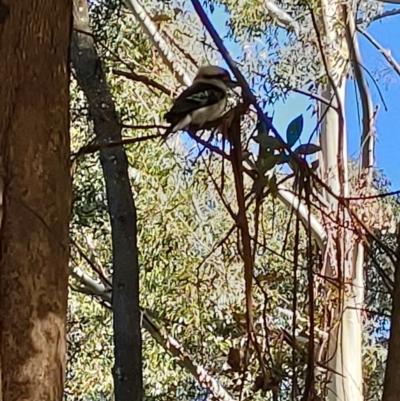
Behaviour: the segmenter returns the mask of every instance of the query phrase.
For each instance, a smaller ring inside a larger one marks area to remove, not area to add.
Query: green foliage
[[[297,142],[301,135],[303,130],[303,125],[304,121],[303,119],[303,115],[300,115],[293,120],[292,120],[290,124],[288,125],[286,133],[286,138],[288,146],[291,147]]]
[[[231,169],[216,157],[203,154],[189,141],[182,142],[172,151],[157,140],[126,146],[133,193],[137,207],[141,276],[141,304],[163,331],[177,340],[192,359],[219,380],[235,399],[239,399],[242,375],[227,364],[230,349],[243,349],[246,343],[244,285],[240,238],[226,204],[236,213],[236,190]],[[290,400],[291,375],[296,368],[300,388],[304,387],[309,329],[307,319],[309,308],[307,270],[311,263],[315,273],[319,273],[319,255],[307,253],[308,239],[302,227],[296,244],[296,226],[294,214],[271,196],[264,200],[258,218],[253,204],[247,212],[253,244],[257,243],[254,265],[254,319],[263,358],[270,374],[280,380],[280,400]],[[314,85],[321,79],[319,60],[313,47],[307,44],[312,32],[304,3],[281,3],[286,10],[293,6],[298,7],[298,20],[303,27],[299,41],[291,34],[283,38],[276,28],[275,23],[265,12],[262,1],[235,1],[207,2],[216,7],[221,3],[229,9],[227,34],[243,46],[242,67],[256,91],[269,90],[267,100],[274,100],[291,88],[310,82]],[[161,116],[170,105],[170,98],[157,90],[114,74],[113,70],[130,68],[162,84],[173,91],[179,86],[137,23],[118,3],[101,1],[91,7],[92,26],[108,76],[110,88],[122,122],[131,125],[160,124]],[[73,291],[70,295],[69,311],[68,366],[66,401],[113,400],[112,385],[113,348],[111,314],[96,299]],[[79,161],[74,177],[74,201],[71,227],[72,249],[71,268],[79,268],[98,281],[100,270],[108,278],[112,272],[112,254],[104,184],[98,155],[89,155]],[[144,371],[146,400],[193,400],[200,396],[205,399],[206,391],[144,330]],[[157,19],[160,30],[179,45],[179,57],[186,57],[188,48],[193,59],[188,62],[192,71],[197,64],[218,58],[202,28],[187,7],[187,2],[150,1],[145,3]],[[72,82],[72,147],[75,152],[93,138],[93,127],[89,120],[84,96]],[[365,367],[369,394],[376,395],[380,381],[373,377],[374,371],[383,369],[384,345],[374,342],[372,318],[367,321]],[[277,165],[290,161],[274,137],[260,136],[254,139],[264,150],[256,165],[264,173]],[[254,386],[260,373],[257,357],[252,351],[243,393],[254,401],[270,399],[271,394],[254,393]],[[298,140],[303,130],[303,115],[289,123],[286,140],[291,148]],[[325,293],[320,291],[314,302],[316,328],[322,328]],[[368,307],[389,307],[389,297],[372,292],[367,295]],[[297,146],[295,153],[304,156],[315,154],[321,149],[313,143]],[[290,312],[295,301],[300,318],[296,319],[296,353],[292,351],[293,318]],[[147,136],[155,131],[124,128],[125,137]],[[382,281],[370,267],[370,291],[382,288]],[[316,387],[319,392],[324,375],[318,372]],[[268,183],[276,189],[279,178],[274,176]],[[245,180],[246,193],[250,192],[252,182]],[[322,329],[316,331],[317,340],[322,341]],[[294,289],[295,270],[297,285]]]

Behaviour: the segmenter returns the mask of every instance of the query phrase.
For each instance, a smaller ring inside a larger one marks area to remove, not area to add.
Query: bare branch
[[[303,223],[307,227],[310,222],[310,226],[313,238],[315,239],[320,250],[323,250],[324,248],[327,237],[325,230],[318,220],[311,213],[307,206],[302,203],[298,197],[283,186],[278,186],[278,197],[288,208],[292,208],[296,211]]]
[[[374,149],[375,141],[374,114],[371,96],[363,70],[361,67],[362,63],[358,40],[356,32],[354,13],[346,7],[344,7],[347,19],[346,30],[346,36],[350,53],[351,61],[355,77],[355,81],[360,95],[362,107],[362,112],[363,130],[361,138],[362,148],[362,167],[365,168],[370,169],[370,177],[372,180],[372,169],[374,162]]]
[[[298,22],[293,19],[290,15],[279,7],[274,1],[270,0],[265,0],[264,4],[268,11],[271,16],[276,21],[279,26],[288,30],[293,30],[298,37],[299,31],[299,26]]]
[[[120,76],[123,76],[132,80],[144,83],[147,86],[151,86],[159,90],[164,93],[169,95],[172,91],[167,89],[166,87],[151,79],[146,76],[137,74],[131,71],[129,72],[115,69],[114,68],[113,73]]]
[[[182,85],[191,86],[192,80],[187,71],[182,66],[168,44],[160,33],[142,5],[136,0],[125,0],[125,3],[131,11],[153,44],[158,50],[166,65],[170,68],[172,72],[176,73],[177,78]]]
[[[392,67],[399,76],[400,76],[400,65],[393,57],[390,52],[390,50],[385,49],[368,33],[364,30],[358,27],[357,26],[357,30],[366,37],[371,44],[381,53],[386,60]]]
[[[84,155],[94,153],[106,149],[118,147],[125,145],[132,144],[165,137],[167,133],[157,134],[140,137],[134,138],[128,138],[115,141],[106,142],[102,143],[93,143],[82,147],[79,151],[72,155],[72,160],[75,161]],[[166,128],[162,126],[145,126],[141,128],[133,126],[121,126],[124,128],[135,129],[139,129]]]
[[[383,13],[376,16],[370,20],[370,23],[380,20],[387,17],[393,16],[400,15],[400,9],[394,9],[383,12]],[[362,24],[363,22],[363,20],[361,18],[356,21],[357,24]]]
[[[385,193],[380,193],[375,195],[356,197],[346,197],[345,199],[346,201],[361,200],[371,199],[384,198],[392,196],[400,195],[400,190],[396,190],[394,191],[393,191]]]
[[[400,0],[377,0],[377,1],[387,4],[396,4],[400,5]]]
[[[332,107],[336,109],[332,104],[332,101],[316,93],[313,93],[309,91],[302,89],[293,88],[291,91],[297,93],[307,96],[308,96],[313,99],[325,104],[330,107]]]
[[[177,358],[176,360],[179,365],[193,375],[202,386],[210,390],[215,398],[221,401],[233,401],[233,399],[216,379],[209,375],[204,367],[193,362],[183,347],[175,338],[168,336],[164,338],[162,331],[154,321],[150,317],[146,311],[141,310],[142,314],[142,322],[143,326],[160,345],[173,356]],[[89,276],[81,268],[74,268],[72,272],[73,277],[79,281],[82,286],[82,292],[97,296],[108,304],[111,304],[111,290]]]

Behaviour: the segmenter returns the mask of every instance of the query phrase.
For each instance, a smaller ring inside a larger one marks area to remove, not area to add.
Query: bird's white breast
[[[202,126],[207,122],[215,120],[219,118],[223,113],[226,106],[226,99],[225,99],[213,105],[201,108],[192,112],[191,115],[192,118],[191,123],[198,126]]]

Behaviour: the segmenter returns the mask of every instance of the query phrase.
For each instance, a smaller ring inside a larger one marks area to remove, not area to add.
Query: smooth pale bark
[[[340,303],[338,307],[332,310],[332,329],[330,334],[328,358],[330,368],[339,374],[331,374],[328,396],[328,401],[362,401],[362,352],[361,348],[362,334],[362,326],[360,310],[363,302],[363,247],[357,245],[350,230],[343,230],[337,226],[327,231],[331,244],[335,241],[335,246],[328,249],[327,272],[335,279],[340,281]],[[321,126],[321,143],[323,158],[322,164],[327,184],[335,194],[340,195],[342,188],[342,196],[346,196],[348,191],[347,156],[344,112],[342,110],[343,123],[340,122],[339,112],[332,108],[326,109],[324,104],[321,112],[326,114]],[[345,83],[338,80],[336,86],[337,91],[333,91],[329,84],[325,89],[323,96],[334,97],[338,94],[340,101],[333,100],[333,106],[343,108],[345,97]],[[326,194],[326,199],[330,206],[330,213],[337,218],[338,223],[349,218],[346,211],[338,212],[338,203],[333,196]],[[338,154],[341,154],[342,166],[338,165]],[[339,135],[342,136],[341,143],[339,147]]]
[[[71,0],[3,0],[0,4],[0,175],[2,209],[0,280],[0,323],[2,401],[55,401],[62,400],[65,362],[65,329],[68,281],[69,237],[69,220],[71,196],[69,133],[69,50],[71,26]]]
[[[336,198],[325,190],[324,195],[329,207],[327,211],[337,222],[336,226],[327,225],[328,244],[326,263],[327,274],[332,276],[339,284],[341,290],[333,297],[339,297],[336,308],[331,309],[332,318],[327,363],[332,371],[328,387],[328,401],[363,401],[362,360],[362,326],[360,309],[363,301],[363,272],[364,250],[351,230],[341,228],[351,221],[347,210],[342,210]],[[335,0],[320,0],[319,33],[323,43],[336,43],[336,48],[330,51],[324,46],[323,50],[327,72],[329,78],[321,93],[324,98],[332,100],[333,108],[321,103],[320,115],[324,117],[321,124],[321,171],[325,182],[336,196],[348,196],[349,191],[345,109],[346,57],[349,53],[344,26],[347,22],[343,12],[342,3]]]

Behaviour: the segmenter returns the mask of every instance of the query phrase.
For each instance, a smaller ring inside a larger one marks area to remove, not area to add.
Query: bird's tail
[[[173,133],[183,129],[188,128],[192,120],[192,118],[190,114],[185,114],[168,111],[164,116],[164,119],[170,124],[171,128],[171,133]]]
[[[175,124],[171,125],[172,129],[171,128],[171,133],[174,133],[180,130],[188,128],[192,120],[191,116],[190,115],[186,115],[185,117],[180,120]]]

